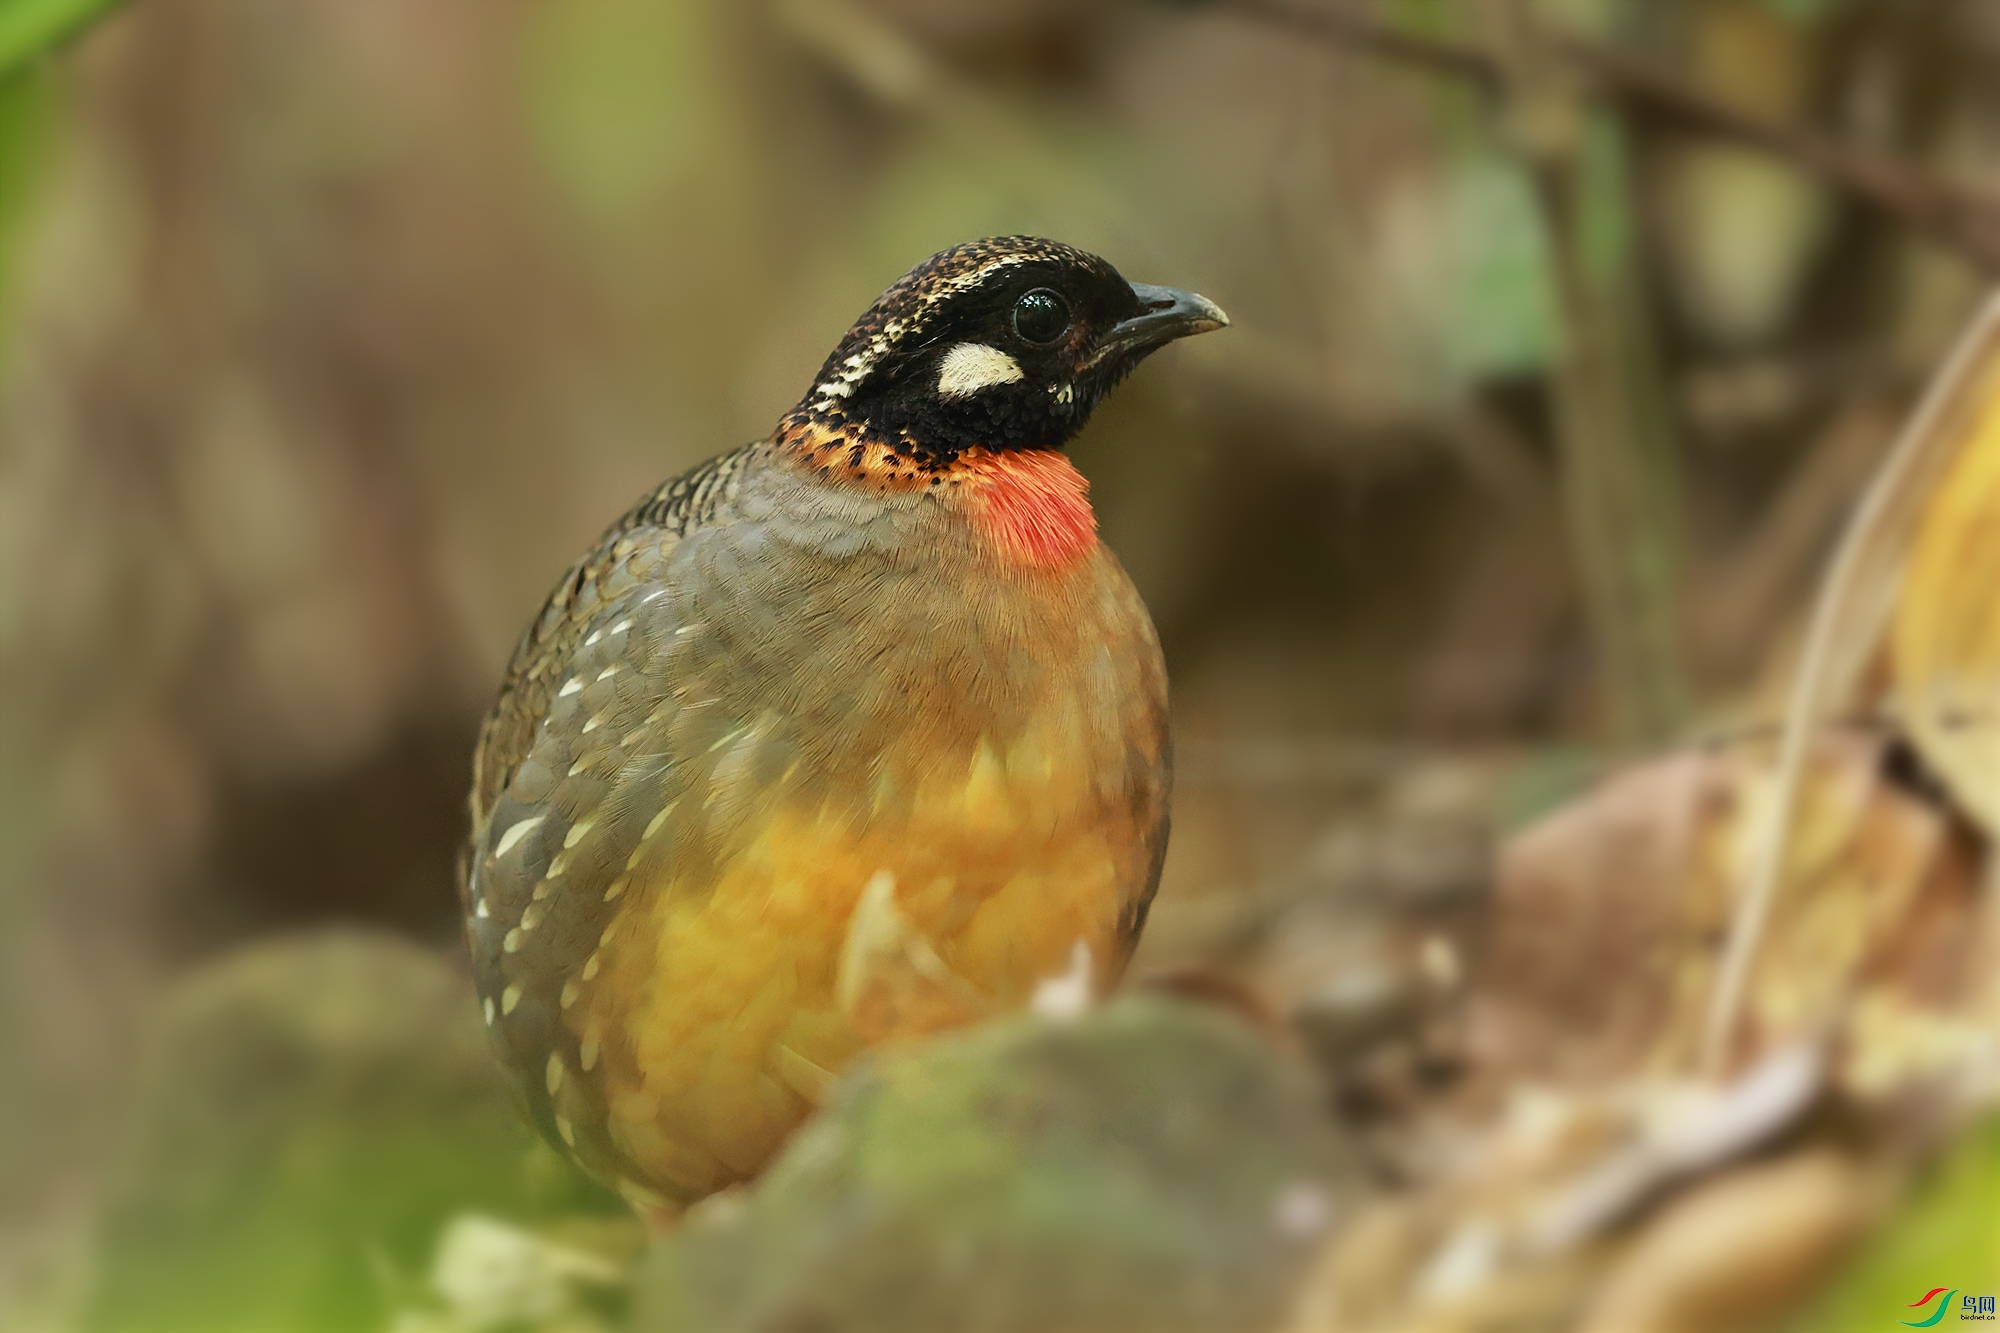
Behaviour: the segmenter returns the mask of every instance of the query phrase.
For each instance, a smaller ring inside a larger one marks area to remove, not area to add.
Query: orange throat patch
[[[1097,545],[1096,517],[1088,499],[1089,483],[1062,452],[1052,449],[997,451],[969,448],[947,464],[927,462],[878,440],[857,440],[824,423],[795,415],[780,428],[779,444],[800,465],[830,482],[889,492],[929,491],[960,507],[1009,563],[1025,568],[1052,569],[1066,567],[1090,553]]]
[[[975,451],[964,456],[955,467],[966,472],[977,522],[1014,563],[1040,568],[1068,565],[1096,545],[1096,518],[1088,499],[1088,482],[1063,453],[1052,451],[993,453]]]

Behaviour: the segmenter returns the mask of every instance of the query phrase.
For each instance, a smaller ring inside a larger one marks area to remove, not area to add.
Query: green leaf
[[[0,80],[12,77],[76,33],[89,23],[118,5],[122,0],[0,0]]]

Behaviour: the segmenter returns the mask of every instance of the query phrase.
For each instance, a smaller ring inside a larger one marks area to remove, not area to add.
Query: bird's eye
[[[1048,344],[1059,338],[1070,325],[1070,312],[1068,304],[1060,294],[1047,288],[1038,288],[1025,293],[1016,303],[1013,316],[1015,330],[1025,341],[1035,344]]]

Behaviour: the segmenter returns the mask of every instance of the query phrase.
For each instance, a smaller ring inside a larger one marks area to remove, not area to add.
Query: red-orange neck
[[[970,450],[955,466],[966,471],[975,521],[990,535],[1002,552],[1016,563],[1035,568],[1060,567],[1077,560],[1094,548],[1097,542],[1095,514],[1088,500],[1088,483],[1062,452],[1040,451],[988,453]]]
[[[855,486],[886,493],[926,492],[964,511],[1007,561],[1027,568],[1056,569],[1080,559],[1097,546],[1096,517],[1088,499],[1088,482],[1061,452],[1053,450],[965,450],[946,463],[913,455],[876,440],[858,440],[815,422],[798,421],[780,432],[780,444],[798,463],[832,484]]]

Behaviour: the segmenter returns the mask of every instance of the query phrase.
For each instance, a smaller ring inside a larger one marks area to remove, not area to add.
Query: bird
[[[1142,930],[1166,852],[1171,771],[1166,675],[1155,625],[1125,569],[1099,538],[1086,482],[1063,451],[1105,396],[1154,349],[1230,322],[1211,300],[1179,289],[1129,282],[1106,260],[1058,241],[1013,235],[958,244],[919,264],[887,289],[841,338],[804,396],[767,437],[716,457],[643,497],[565,574],[520,638],[476,745],[458,885],[484,1024],[529,1114],[550,1142],[648,1216],[667,1216],[757,1174],[862,1052],[1024,1008],[1052,977],[1100,995],[1118,979]]]

